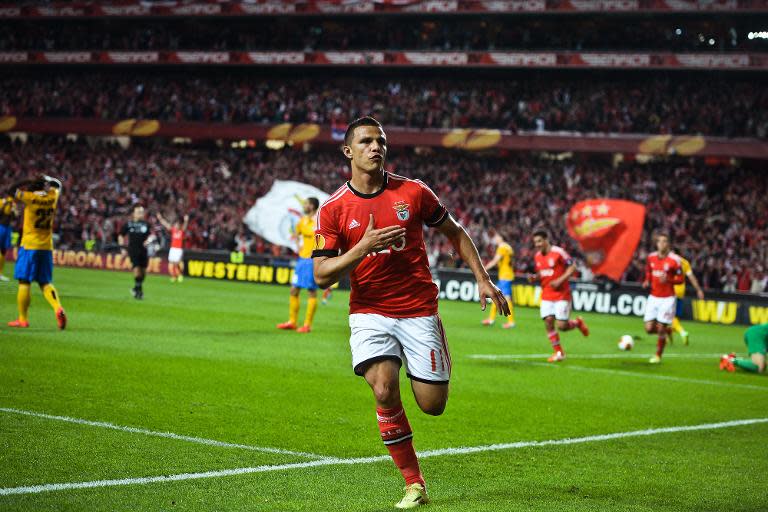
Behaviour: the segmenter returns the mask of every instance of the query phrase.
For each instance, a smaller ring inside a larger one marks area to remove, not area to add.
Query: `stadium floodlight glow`
[[[749,40],[758,39],[768,39],[768,31],[758,31],[756,32],[749,32],[747,36]]]
[[[682,29],[680,28],[676,28],[675,30],[675,34],[679,36],[682,35]]]
[[[712,46],[715,44],[715,39],[711,38],[708,41],[709,45]]]

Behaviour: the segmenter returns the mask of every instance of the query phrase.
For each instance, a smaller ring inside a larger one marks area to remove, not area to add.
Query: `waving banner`
[[[586,257],[586,262],[596,275],[604,275],[618,282],[630,263],[642,233],[646,209],[642,204],[617,199],[589,199],[575,204],[569,212],[566,223],[569,234],[578,242]]]
[[[296,241],[293,235],[295,225],[303,214],[303,201],[309,197],[316,197],[321,205],[330,195],[315,187],[296,181],[275,180],[273,186],[266,195],[258,199],[254,205],[244,217],[243,222],[255,233],[271,243],[296,249]]]

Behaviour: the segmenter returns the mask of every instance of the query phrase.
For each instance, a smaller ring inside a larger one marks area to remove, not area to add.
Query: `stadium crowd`
[[[508,79],[402,76],[388,74],[386,79],[376,75],[273,75],[269,78],[231,70],[192,77],[185,73],[166,72],[162,74],[109,72],[81,74],[11,74],[0,81],[0,114],[33,117],[95,117],[107,119],[143,118],[177,121],[187,120],[235,123],[299,123],[342,124],[361,115],[373,114],[387,126],[426,128],[466,127],[507,129],[514,131],[576,131],[581,132],[698,134],[731,137],[748,136],[762,138],[768,137],[768,88],[757,79],[689,76],[653,74],[649,75],[574,75],[570,78],[548,74],[511,75]],[[722,102],[723,94],[728,94],[728,102]]]
[[[517,268],[529,270],[533,254],[529,232],[541,224],[551,231],[554,240],[578,257],[580,253],[566,234],[564,220],[571,205],[581,199],[596,197],[628,198],[648,205],[648,214],[643,239],[625,280],[642,281],[646,253],[652,249],[651,232],[662,227],[673,233],[676,250],[690,259],[703,286],[708,289],[766,292],[768,254],[768,184],[759,170],[727,166],[709,167],[683,159],[648,164],[624,163],[614,168],[606,158],[557,161],[522,154],[482,157],[447,150],[420,152],[401,150],[390,153],[389,168],[404,175],[419,178],[430,184],[451,212],[467,226],[485,258],[492,257],[491,231],[497,229],[515,246]],[[58,248],[114,249],[117,233],[134,203],[140,202],[148,208],[151,221],[158,212],[170,218],[190,213],[188,248],[239,250],[250,253],[288,255],[288,249],[273,246],[249,232],[241,220],[257,198],[267,193],[274,179],[294,179],[333,193],[350,175],[341,153],[318,150],[308,153],[295,149],[281,151],[208,148],[182,148],[147,143],[126,148],[89,141],[70,142],[47,136],[22,145],[4,141],[0,153],[0,171],[9,183],[43,171],[63,178],[64,190],[57,220]],[[445,266],[462,265],[452,257],[450,244],[435,231],[429,231],[427,241],[431,263]]]
[[[106,20],[50,21],[42,20],[9,22],[0,36],[0,50],[180,50],[191,49],[218,50],[287,50],[298,51],[335,50],[394,50],[487,51],[511,49],[604,50],[658,50],[679,52],[692,51],[768,50],[764,41],[748,38],[750,30],[763,30],[765,25],[751,18],[723,16],[703,18],[646,17],[630,18],[618,25],[614,16],[593,15],[587,18],[537,17],[509,19],[501,16],[425,17],[389,17],[385,16],[344,18],[275,17],[238,19]]]

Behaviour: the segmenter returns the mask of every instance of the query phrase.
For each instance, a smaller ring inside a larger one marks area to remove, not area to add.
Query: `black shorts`
[[[134,268],[137,267],[146,268],[148,265],[148,255],[146,250],[142,251],[129,251],[129,257]]]

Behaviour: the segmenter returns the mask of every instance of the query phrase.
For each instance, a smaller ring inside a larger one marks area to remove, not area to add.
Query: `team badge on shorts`
[[[393,208],[396,211],[398,219],[402,221],[405,221],[409,219],[409,205],[404,201],[399,201],[393,204]]]

